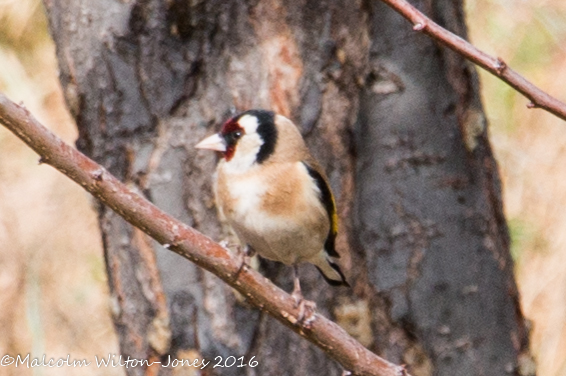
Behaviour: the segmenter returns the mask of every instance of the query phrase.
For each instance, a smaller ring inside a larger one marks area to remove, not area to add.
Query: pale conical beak
[[[197,144],[195,147],[201,149],[206,149],[213,150],[221,152],[225,152],[226,150],[226,144],[224,139],[218,133],[213,135],[206,138]]]

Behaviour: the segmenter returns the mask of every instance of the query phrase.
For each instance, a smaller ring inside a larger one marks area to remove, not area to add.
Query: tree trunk
[[[214,131],[234,111],[268,107],[296,121],[311,149],[327,171],[338,202],[341,228],[336,244],[353,289],[328,287],[313,267],[300,269],[305,295],[364,344],[394,362],[407,364],[413,375],[484,375],[521,374],[520,363],[528,357],[528,341],[512,272],[508,234],[502,211],[498,172],[490,148],[474,69],[455,55],[440,48],[428,38],[412,31],[408,22],[378,1],[189,1],[175,0],[93,1],[45,0],[56,45],[67,102],[80,130],[78,147],[168,212],[219,241],[230,235],[217,221],[211,189],[214,155],[194,149],[196,142]],[[168,355],[175,358],[205,357],[213,362],[203,374],[242,375],[340,375],[341,369],[320,351],[250,306],[217,278],[164,249],[102,205],[99,209],[115,324],[123,356],[167,362]],[[461,1],[412,1],[441,24],[465,36]],[[264,260],[259,264],[264,273],[284,288],[291,290],[290,269]],[[212,368],[216,356],[254,357],[259,366]],[[154,366],[125,369],[129,375],[177,374],[178,370]]]

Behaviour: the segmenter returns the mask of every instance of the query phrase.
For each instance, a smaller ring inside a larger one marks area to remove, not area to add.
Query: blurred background
[[[38,156],[4,128],[0,126],[0,355],[28,354],[58,358],[85,359],[92,362],[95,354],[105,356],[118,353],[118,342],[112,326],[108,304],[108,294],[102,250],[95,213],[89,195],[67,178],[48,166],[38,166]],[[22,101],[39,120],[68,142],[73,143],[78,136],[76,128],[65,107],[58,79],[54,45],[48,33],[47,22],[40,0],[0,0],[0,89],[16,102]],[[0,367],[0,375],[124,375],[124,367],[98,369],[94,364],[79,371],[71,367],[55,368],[39,367],[31,369],[20,367]]]
[[[0,354],[46,354],[50,357],[93,360],[95,353],[100,357],[118,353],[117,339],[112,328],[102,250],[95,215],[89,195],[69,180],[48,166],[38,166],[38,157],[4,128],[0,128]],[[490,135],[503,180],[505,208],[512,238],[512,250],[524,313],[531,323],[531,348],[537,360],[539,376],[566,375],[566,123],[540,110],[527,110],[526,99],[497,79],[480,70],[483,99],[490,125]],[[498,56],[543,89],[562,100],[566,100],[566,3],[562,0],[466,0],[466,7],[470,38],[475,45],[493,56]],[[54,46],[47,29],[47,24],[41,2],[37,0],[0,0],[0,89],[16,102],[22,101],[38,119],[71,144],[77,137],[75,126],[65,107],[58,80]],[[92,366],[79,370],[71,368],[2,368],[0,374],[27,375],[124,375],[123,367],[103,369]]]

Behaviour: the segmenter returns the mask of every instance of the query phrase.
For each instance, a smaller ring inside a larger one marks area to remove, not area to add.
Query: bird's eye
[[[242,137],[243,133],[241,130],[236,130],[226,134],[224,137],[227,143],[227,144],[231,145],[235,144],[238,140],[238,139]]]

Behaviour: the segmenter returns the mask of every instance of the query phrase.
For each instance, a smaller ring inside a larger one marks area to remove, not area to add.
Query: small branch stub
[[[500,58],[498,57],[496,60],[495,69],[498,75],[501,76],[507,68],[507,64]]]
[[[527,103],[526,107],[530,109],[538,108],[540,106],[537,106],[534,102],[530,101],[532,102]]]
[[[92,173],[92,177],[94,180],[99,182],[103,180],[103,176],[104,172],[103,169],[98,169],[93,172]]]
[[[413,30],[418,31],[422,31],[426,28],[426,24],[423,20],[423,22],[419,22],[415,24],[414,23]]]

